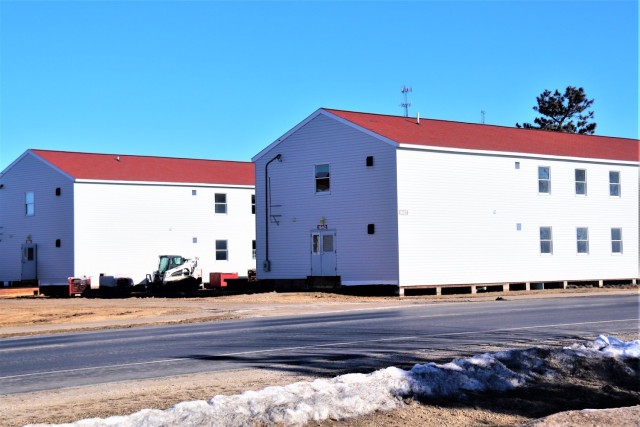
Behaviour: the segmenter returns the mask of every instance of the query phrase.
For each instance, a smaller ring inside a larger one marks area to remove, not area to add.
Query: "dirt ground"
[[[299,313],[320,313],[422,304],[494,300],[498,297],[514,299],[525,298],[547,298],[596,293],[638,293],[638,287],[614,287],[444,296],[430,297],[368,297],[318,293],[274,293],[197,298],[51,299],[43,297],[4,295],[0,288],[0,337],[12,337],[48,333],[135,327],[148,325],[219,321],[231,319],[287,315]],[[403,408],[348,420],[329,420],[316,424],[321,426],[389,426],[425,425],[454,426],[510,426],[523,425],[552,427],[569,425],[592,426],[601,425],[640,426],[640,380],[636,377],[630,379],[622,366],[603,367],[586,365],[574,367],[565,375],[504,394],[470,396],[457,400],[419,402],[407,401]],[[145,408],[165,409],[183,401],[208,399],[219,394],[234,394],[313,378],[278,371],[252,370],[237,370],[142,381],[129,381],[70,389],[13,395],[0,395],[0,425],[11,427],[34,423],[62,423],[87,418],[129,414]],[[601,411],[579,411],[586,408],[615,408],[628,407],[612,413]],[[626,340],[639,339],[636,335],[617,337]]]

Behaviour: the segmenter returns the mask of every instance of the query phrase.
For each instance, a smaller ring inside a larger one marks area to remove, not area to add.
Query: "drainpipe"
[[[268,168],[269,164],[276,160],[280,163],[282,161],[280,153],[266,163],[265,168],[265,179],[264,183],[265,187],[265,260],[263,266],[263,270],[268,273],[271,269],[270,267],[269,250],[269,208],[270,192],[268,176]]]

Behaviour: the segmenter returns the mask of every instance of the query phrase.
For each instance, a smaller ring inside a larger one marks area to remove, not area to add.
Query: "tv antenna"
[[[412,88],[407,86],[402,86],[401,91],[404,97],[404,102],[399,105],[403,108],[404,108],[404,116],[407,117],[409,116],[408,109],[411,105],[411,104],[412,103],[408,102],[407,95],[408,93],[412,92]]]
[[[485,124],[485,110],[482,110],[480,111],[481,115],[481,124]]]

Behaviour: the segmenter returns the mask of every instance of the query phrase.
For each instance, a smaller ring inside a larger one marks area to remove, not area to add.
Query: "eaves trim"
[[[105,180],[91,179],[76,179],[75,183],[90,184],[121,185],[157,186],[186,187],[197,187],[220,188],[249,189],[255,189],[255,185],[231,184],[199,183],[166,182],[144,181]]]
[[[544,154],[517,152],[502,151],[480,150],[465,149],[436,146],[428,146],[412,144],[398,144],[398,149],[410,151],[420,151],[441,152],[492,156],[522,158],[560,160],[576,162],[591,163],[620,165],[640,167],[640,162],[600,158],[564,156],[559,156]]]

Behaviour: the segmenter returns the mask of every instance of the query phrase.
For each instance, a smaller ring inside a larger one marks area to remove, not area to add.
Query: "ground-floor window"
[[[543,254],[552,254],[553,249],[552,240],[552,227],[540,227],[540,252]]]
[[[227,240],[216,240],[216,259],[217,261],[228,260],[228,255]]]
[[[622,233],[621,228],[611,228],[611,237],[612,253],[622,253],[623,248],[622,239]]]
[[[577,252],[581,254],[588,254],[589,252],[588,228],[584,227],[577,227]]]

